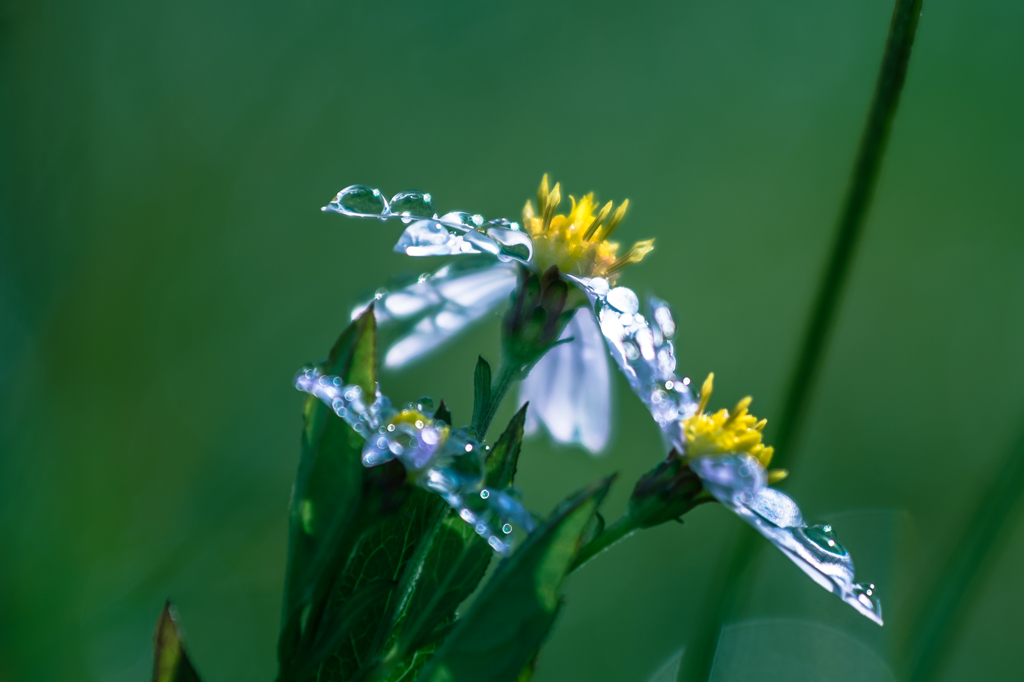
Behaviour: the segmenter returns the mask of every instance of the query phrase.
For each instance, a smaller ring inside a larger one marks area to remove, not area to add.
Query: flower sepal
[[[628,503],[627,512],[636,528],[650,528],[674,520],[679,521],[682,516],[700,504],[716,501],[714,497],[705,490],[701,480],[689,467],[686,459],[673,450],[663,461],[640,478],[636,485]]]
[[[579,306],[586,302],[574,287],[570,287],[562,278],[557,267],[552,266],[541,275],[520,267],[518,284],[512,295],[511,305],[503,318],[502,329],[502,358],[512,366],[529,369],[549,350],[559,343],[559,337]]]

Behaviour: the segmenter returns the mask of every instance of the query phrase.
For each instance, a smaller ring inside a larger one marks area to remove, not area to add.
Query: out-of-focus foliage
[[[199,678],[188,657],[173,617],[169,601],[161,613],[153,636],[154,654],[154,661],[153,682],[199,682]]]

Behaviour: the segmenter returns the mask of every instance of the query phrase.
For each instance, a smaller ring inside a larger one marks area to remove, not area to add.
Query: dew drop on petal
[[[483,223],[483,217],[460,211],[453,211],[443,215],[437,219],[439,222],[447,226],[460,228],[464,230],[472,230]]]
[[[758,461],[746,453],[693,458],[689,467],[701,478],[706,490],[760,533],[819,585],[835,594],[863,615],[881,625],[881,605],[874,593],[874,586],[865,587],[854,582],[854,565],[850,554],[837,539],[834,529],[829,525],[805,526],[798,506],[788,496],[765,487],[766,473]],[[754,477],[754,485],[750,486],[750,474]]]
[[[780,491],[765,486],[755,494],[752,500],[748,505],[751,509],[767,521],[779,527],[803,526],[804,524],[799,507],[791,498]]]
[[[365,185],[352,185],[342,190],[330,204],[324,207],[324,210],[332,210],[347,215],[362,217],[372,216],[379,217],[385,214],[388,208],[387,202],[379,190]]]
[[[607,298],[608,304],[620,312],[632,315],[639,311],[639,302],[637,296],[631,289],[624,287],[617,287],[608,291]]]
[[[498,258],[503,261],[515,260],[522,262],[530,262],[533,257],[533,243],[531,238],[524,232],[510,228],[493,227],[488,229],[486,233],[499,247]]]
[[[399,192],[392,197],[388,210],[389,214],[403,218],[406,222],[410,222],[414,219],[421,218],[436,218],[436,211],[432,202],[430,194],[414,191]]]
[[[501,253],[501,248],[498,243],[488,236],[474,229],[468,231],[462,236],[466,246],[470,247],[472,251],[467,250],[468,253],[485,253],[497,256]]]

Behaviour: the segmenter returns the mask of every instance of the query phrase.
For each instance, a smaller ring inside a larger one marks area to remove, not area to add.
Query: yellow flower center
[[[767,469],[775,449],[762,443],[762,432],[768,420],[759,420],[747,411],[753,399],[749,396],[742,398],[731,411],[723,409],[710,415],[704,411],[713,391],[713,373],[706,378],[701,390],[698,410],[693,416],[683,422],[687,457],[744,452],[754,457]],[[769,471],[769,482],[773,483],[785,478],[788,472],[779,469]]]
[[[641,261],[653,248],[654,239],[637,242],[622,256],[618,255],[619,244],[607,240],[624,217],[628,204],[628,199],[613,211],[613,202],[608,202],[595,214],[597,204],[592,193],[585,195],[578,201],[570,195],[572,206],[568,215],[554,214],[562,200],[559,183],[549,190],[548,177],[545,173],[538,191],[539,213],[529,200],[523,210],[523,227],[532,237],[534,248],[534,263],[543,271],[556,265],[561,272],[587,277],[602,277],[614,281],[624,266]]]
[[[411,426],[417,430],[421,430],[428,426],[437,432],[437,441],[430,445],[439,445],[445,441],[448,435],[449,429],[448,425],[441,421],[425,415],[420,411],[413,409],[404,409],[396,415],[390,421],[386,427],[388,431],[394,431],[396,427],[403,425],[407,425]]]

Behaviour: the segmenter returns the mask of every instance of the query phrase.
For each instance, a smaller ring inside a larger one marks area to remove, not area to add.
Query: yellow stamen
[[[697,413],[699,414],[705,411],[711,395],[713,391],[713,384],[714,374],[713,372],[708,375],[703,384],[700,392],[700,396]]]
[[[564,273],[588,277],[604,277],[614,282],[619,271],[628,265],[641,261],[653,248],[653,240],[638,241],[624,255],[618,256],[619,245],[607,239],[622,220],[629,204],[626,200],[613,212],[614,204],[608,201],[595,215],[597,207],[593,194],[587,194],[579,198],[570,195],[571,206],[567,215],[556,213],[562,197],[560,185],[549,188],[549,179],[545,174],[537,191],[537,208],[528,200],[523,210],[523,224],[534,243],[534,261],[542,271],[556,265]]]
[[[713,392],[713,372],[702,385],[697,412],[691,417],[683,422],[687,457],[743,452],[747,453],[756,458],[767,469],[774,452],[773,448],[762,443],[762,431],[767,422],[763,419],[759,420],[748,412],[752,397],[744,397],[736,405],[731,412],[724,409],[711,414],[705,412],[710,398]]]
[[[618,258],[608,269],[608,273],[613,273],[630,264],[639,262],[649,253],[654,249],[653,243],[654,239],[637,242],[623,256]]]
[[[612,233],[624,217],[629,203],[628,198],[620,205],[611,218],[604,226],[599,237],[599,240],[604,240],[610,237]]]
[[[440,434],[438,443],[443,443],[447,437],[449,432],[449,426],[442,421],[436,420],[415,409],[404,409],[388,422],[388,430],[391,431],[393,426],[405,424],[413,426],[417,429],[422,429],[429,425]]]

